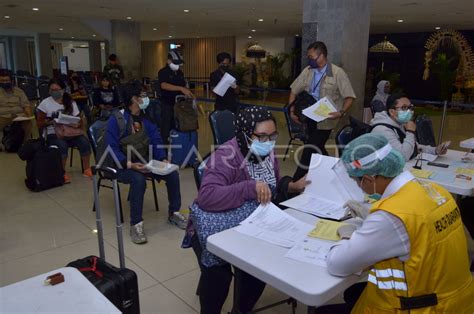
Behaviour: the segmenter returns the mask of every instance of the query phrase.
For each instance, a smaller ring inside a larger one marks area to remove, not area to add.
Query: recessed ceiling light
[[[253,32],[256,32],[256,30],[254,29],[250,30]]]
[[[172,35],[167,36],[170,38],[172,38]]]
[[[263,22],[263,19],[261,18],[257,20],[260,22]]]
[[[11,17],[7,15],[4,16],[5,19],[9,19]]]
[[[252,39],[252,36],[249,35],[248,38],[251,39]]]
[[[440,30],[442,28],[438,26],[434,28],[437,30]]]
[[[157,31],[157,28],[153,28],[153,31]]]
[[[127,16],[126,19],[131,20],[132,18],[133,17]]]
[[[74,39],[76,37],[72,36],[71,39]]]
[[[92,37],[96,37],[96,34],[92,34]]]
[[[64,29],[63,28],[59,28],[59,31],[63,31]]]
[[[35,8],[37,7],[31,9],[34,11],[39,11],[39,8]]]
[[[185,13],[189,13],[191,11],[189,9],[185,9],[183,10]]]
[[[405,21],[402,19],[398,19],[397,21],[398,23],[402,23]]]
[[[297,37],[301,36],[299,34],[295,34],[296,38]]]

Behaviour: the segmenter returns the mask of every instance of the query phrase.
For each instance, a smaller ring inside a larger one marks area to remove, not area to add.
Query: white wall
[[[257,43],[264,48],[268,52],[266,53],[274,56],[280,53],[290,53],[292,45],[293,38],[289,37],[260,37],[256,34],[251,40],[247,36],[243,37],[236,37],[236,61],[237,63],[242,61],[242,56],[245,56],[245,52],[248,47],[250,43]]]
[[[69,70],[78,71],[90,71],[89,46],[82,48],[78,46],[82,45],[87,45],[87,42],[71,41],[62,41],[62,47],[63,55],[68,57]],[[74,48],[74,53],[70,51]]]

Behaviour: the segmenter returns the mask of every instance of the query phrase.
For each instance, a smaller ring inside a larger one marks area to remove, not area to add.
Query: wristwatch
[[[339,110],[339,112],[341,115],[341,117],[344,117],[346,114],[347,113],[343,110]]]

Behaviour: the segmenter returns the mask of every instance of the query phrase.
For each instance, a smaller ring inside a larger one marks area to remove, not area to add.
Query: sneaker
[[[83,176],[88,178],[92,178],[93,176],[91,169],[92,168],[87,168],[89,169],[85,169],[83,173]]]
[[[68,184],[71,183],[71,180],[68,174],[65,173],[63,179],[64,177],[64,184]]]
[[[188,221],[186,217],[182,214],[179,212],[175,212],[170,216],[168,217],[168,221],[169,223],[174,225],[181,229],[185,230],[188,222]]]
[[[147,238],[145,233],[144,230],[143,221],[141,222],[136,224],[130,227],[130,236],[133,243],[138,244],[142,244],[147,242]]]

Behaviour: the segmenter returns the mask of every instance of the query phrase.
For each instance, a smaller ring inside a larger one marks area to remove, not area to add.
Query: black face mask
[[[227,72],[225,71],[229,70],[230,66],[229,65],[225,65],[221,64],[219,67],[222,71]]]
[[[8,90],[12,89],[13,85],[11,82],[9,83],[0,83],[0,88],[2,88],[6,90]]]

